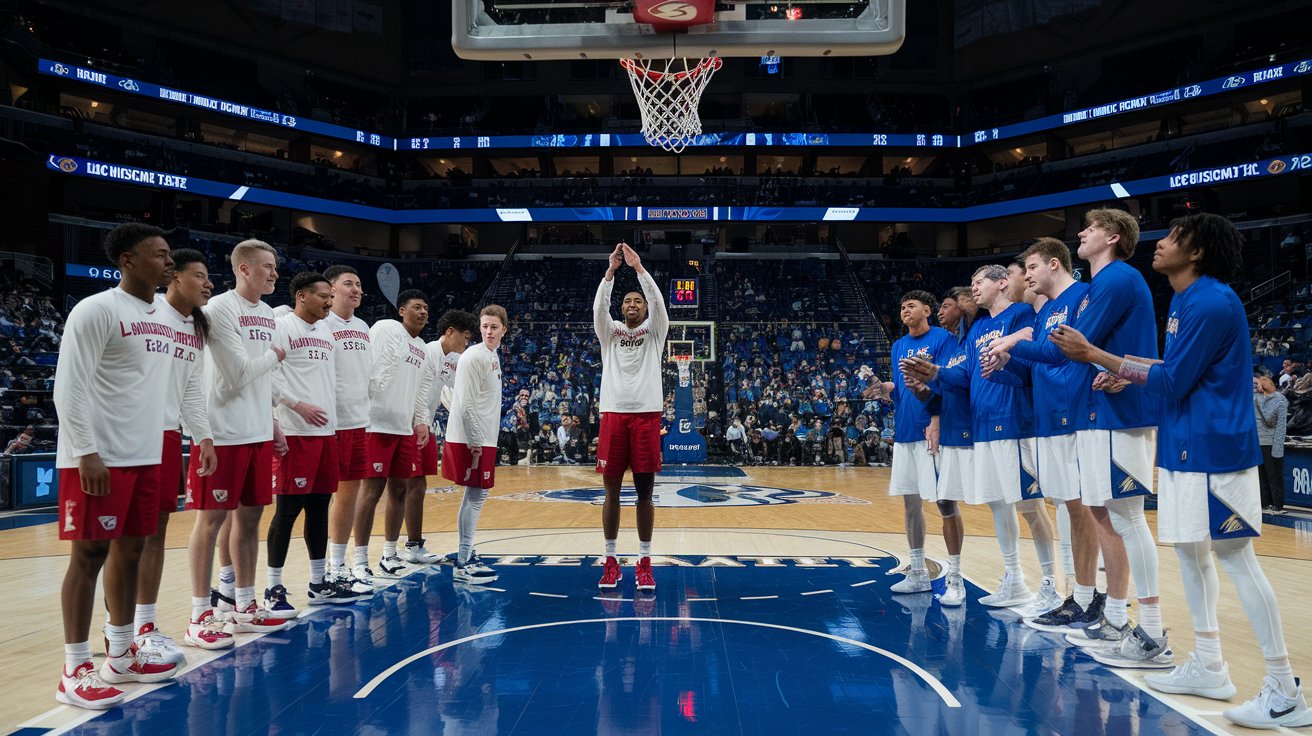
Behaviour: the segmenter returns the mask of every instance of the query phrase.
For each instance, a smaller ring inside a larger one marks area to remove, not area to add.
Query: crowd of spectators
[[[64,327],[64,317],[56,307],[49,290],[39,282],[23,276],[17,269],[7,266],[0,269],[0,293],[4,294],[0,307],[0,447],[4,448],[0,454],[8,455],[53,449],[56,422],[52,399],[54,369]]]

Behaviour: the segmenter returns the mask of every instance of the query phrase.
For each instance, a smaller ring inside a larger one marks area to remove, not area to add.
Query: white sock
[[[639,558],[649,558],[651,555],[651,541],[643,541],[639,540]]]
[[[255,601],[254,586],[248,587],[235,588],[236,609],[239,611],[244,611]]]
[[[1146,633],[1147,633],[1155,639],[1161,639],[1163,632],[1160,604],[1156,603],[1150,604],[1140,603],[1139,623]]]
[[[219,576],[219,591],[221,595],[229,598],[233,598],[235,594],[235,571],[232,565],[220,567]]]
[[[473,553],[473,541],[479,518],[488,494],[488,490],[472,487],[465,487],[457,519],[459,540],[458,545],[458,556],[462,565],[468,562]]]
[[[126,654],[133,642],[133,633],[131,623],[119,626],[105,625],[104,633],[108,643],[107,648],[107,657],[118,657]]]
[[[330,558],[334,568],[344,567],[347,544],[329,544],[330,554]]]
[[[1087,610],[1093,600],[1095,593],[1095,586],[1086,586],[1076,583],[1073,587],[1073,596],[1075,601],[1082,609]]]
[[[1115,599],[1108,597],[1105,604],[1104,611],[1104,616],[1110,624],[1119,628],[1125,626],[1128,621],[1127,599]]]
[[[309,562],[310,576],[309,582],[312,584],[322,584],[326,569],[326,561],[323,559],[311,559]]]
[[[1195,636],[1195,652],[1201,664],[1207,669],[1214,672],[1219,671],[1224,663],[1221,644],[1219,636],[1213,637]]]
[[[156,604],[137,604],[135,608],[133,627],[134,634],[140,632],[142,627],[148,624],[154,624],[156,621]]]
[[[211,601],[209,597],[200,597],[192,596],[192,610],[191,621],[198,621],[205,612],[211,610]]]
[[[282,585],[282,567],[267,567],[267,573],[268,587],[271,588],[278,585]]]
[[[1267,674],[1277,680],[1283,695],[1291,698],[1295,696],[1298,691],[1298,686],[1294,678],[1290,661],[1288,657],[1274,659],[1266,659]]]
[[[383,560],[397,556],[397,540],[385,540],[383,544]]]
[[[948,574],[954,574],[959,575],[961,570],[961,555],[949,555],[948,560]]]
[[[913,571],[922,571],[926,570],[923,548],[909,550],[910,562],[910,569]]]
[[[993,516],[996,535],[1006,572],[1016,577],[1022,576],[1019,563],[1019,525],[1018,516],[1015,505],[1002,502],[993,502],[988,504]]]
[[[65,644],[65,674],[71,675],[76,667],[84,663],[92,661],[92,657],[89,640],[84,642],[72,644]]]
[[[616,557],[616,551],[617,539],[605,539],[605,555],[608,557]]]
[[[368,546],[355,546],[353,554],[353,565],[368,565]]]

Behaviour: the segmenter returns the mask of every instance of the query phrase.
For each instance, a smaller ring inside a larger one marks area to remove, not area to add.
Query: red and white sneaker
[[[78,666],[71,675],[64,669],[55,697],[59,702],[81,708],[98,710],[114,707],[124,700],[126,693],[119,689],[106,685],[92,662],[87,661]]]
[[[100,677],[104,682],[114,684],[129,682],[151,683],[169,679],[178,673],[177,663],[162,662],[154,651],[140,649],[134,644],[122,656],[114,657],[108,655],[100,670]]]
[[[232,632],[228,628],[223,619],[216,616],[213,610],[207,610],[195,620],[190,621],[183,639],[185,644],[205,649],[220,649],[230,647],[236,643]]]
[[[635,569],[635,586],[638,591],[650,591],[656,589],[656,584],[652,569],[650,557],[643,557],[638,562]]]
[[[234,625],[236,633],[267,633],[279,631],[289,626],[291,622],[285,619],[276,618],[267,610],[260,607],[253,600],[245,609],[227,614]]]
[[[617,587],[622,577],[621,569],[617,559],[613,556],[607,556],[605,562],[602,576],[598,583],[598,587],[602,589],[613,589]]]

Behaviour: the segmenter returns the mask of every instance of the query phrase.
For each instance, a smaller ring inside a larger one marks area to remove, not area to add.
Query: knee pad
[[[959,507],[957,501],[946,500],[936,501],[936,505],[942,518],[946,519],[959,515]]]

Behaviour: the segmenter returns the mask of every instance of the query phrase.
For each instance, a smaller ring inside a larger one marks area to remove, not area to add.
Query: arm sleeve
[[[389,388],[396,367],[397,351],[401,344],[400,336],[385,322],[378,322],[370,328],[371,354],[371,369],[369,379],[369,394],[372,399]]]
[[[936,392],[945,389],[969,389],[972,366],[969,356],[965,362],[951,368],[941,367],[936,378],[931,382],[931,386]]]
[[[662,349],[668,332],[669,324],[668,312],[660,289],[649,272],[645,270],[637,275],[645,298],[648,303],[650,327]]]
[[[180,409],[181,417],[188,430],[193,441],[197,442],[207,439],[213,440],[212,430],[208,418],[208,407],[204,387],[204,362],[199,360],[191,370],[184,388]]]
[[[290,389],[290,386],[286,378],[286,369],[285,361],[278,363],[272,372],[273,395],[274,405],[284,404],[289,408],[299,403],[300,399],[294,396]],[[279,319],[274,338],[274,343],[289,354],[289,338],[281,320]]]
[[[1030,340],[1022,340],[1016,344],[1010,352],[1014,359],[1020,358],[1030,363],[1041,363],[1051,365],[1060,365],[1068,360],[1056,345],[1047,340],[1037,342]]]
[[[1145,389],[1178,400],[1182,399],[1193,390],[1205,371],[1216,361],[1218,348],[1230,335],[1231,331],[1223,327],[1227,320],[1226,310],[1216,308],[1208,304],[1193,304],[1180,318],[1179,331],[1171,346],[1170,356],[1164,362],[1152,365],[1149,371]]]
[[[594,319],[594,329],[598,338],[603,344],[610,339],[611,325],[610,305],[614,282],[613,278],[609,280],[603,278],[594,297],[593,313]]]
[[[232,312],[224,307],[207,312],[215,325],[209,334],[210,347],[209,351],[219,375],[220,383],[229,393],[254,381],[275,368],[280,362],[276,354],[271,350],[254,359],[248,358],[241,336],[232,326],[236,320]]]
[[[429,401],[431,391],[435,390],[434,375],[430,370],[420,370],[420,382],[415,396],[411,426],[414,427],[422,425],[427,426],[431,424],[435,416],[429,416]]]
[[[112,330],[117,327],[113,316],[107,307],[98,303],[88,303],[84,309],[75,309],[69,314],[57,363],[53,397],[59,421],[71,443],[70,454],[75,458],[99,452],[94,430],[91,394],[94,384],[94,376]]]
[[[462,400],[463,407],[459,417],[452,416],[448,423],[460,421],[465,433],[467,443],[470,448],[485,446],[478,414],[478,395],[485,368],[480,361],[463,359],[458,362],[456,370],[454,394]]]

